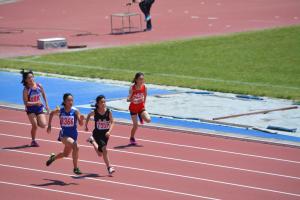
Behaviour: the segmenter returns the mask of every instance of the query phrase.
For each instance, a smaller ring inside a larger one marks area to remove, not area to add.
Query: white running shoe
[[[115,169],[112,167],[108,167],[107,169],[110,176],[111,175],[115,172]]]
[[[92,144],[95,140],[93,137],[94,136],[90,136],[86,141]]]

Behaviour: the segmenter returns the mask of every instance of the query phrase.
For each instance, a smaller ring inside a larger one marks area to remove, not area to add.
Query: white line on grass
[[[184,75],[171,74],[161,73],[157,73],[151,72],[151,75],[168,77],[175,78],[182,78],[194,80],[202,80],[214,82],[219,82],[233,84],[237,84],[255,86],[263,87],[287,89],[300,90],[300,88],[295,86],[294,87],[290,86],[285,86],[272,84],[260,83],[246,82],[242,81],[228,80],[212,78],[199,77]],[[136,73],[136,70],[131,70],[119,68],[113,68],[97,66],[86,65],[76,64],[63,63],[59,62],[39,61],[22,59],[18,59],[14,58],[15,59],[4,59],[10,61],[23,62],[41,64],[42,64],[71,67],[77,67],[89,69],[97,69],[107,71],[125,72],[128,73]]]
[[[2,184],[14,186],[23,187],[33,189],[47,191],[58,193],[60,193],[76,196],[85,197],[94,199],[107,200],[112,200],[110,199],[99,197],[88,195],[78,193],[70,192],[59,190],[52,189],[39,187],[35,186],[26,185],[22,184],[15,183],[3,181],[0,181],[0,184]]]
[[[115,184],[125,186],[150,190],[168,193],[179,195],[187,196],[192,197],[205,199],[214,200],[220,200],[215,198],[203,196],[187,193],[180,192],[169,190],[158,188],[133,184],[115,181],[105,180],[88,177],[83,177],[83,179],[86,179],[101,182]],[[37,169],[29,168],[18,166],[3,164],[0,163],[0,166],[10,168],[19,169],[29,171],[44,173],[59,175],[64,176],[73,177],[77,177],[71,174],[68,174],[57,172],[43,170]]]
[[[181,159],[178,158],[168,157],[156,155],[142,153],[132,152],[120,150],[112,149],[108,149],[109,151],[123,153],[127,154],[138,155],[143,157],[147,157],[176,161],[186,163],[196,164],[220,168],[233,170],[247,172],[253,173],[266,175],[279,177],[284,178],[300,180],[300,177],[286,175],[261,171],[248,169],[235,167],[223,165],[209,163],[197,161]],[[18,138],[25,139],[31,139],[30,137],[18,136],[14,134],[13,135],[1,133],[0,131],[0,135],[3,136]],[[56,141],[41,139],[38,140],[40,141],[52,143],[61,143],[57,141]],[[82,145],[78,145],[81,147],[89,148],[93,148],[92,146]]]
[[[152,143],[167,145],[171,146],[175,146],[179,147],[195,149],[202,150],[217,152],[222,153],[237,155],[242,156],[257,158],[263,159],[272,160],[283,162],[293,163],[296,164],[300,164],[300,161],[290,160],[272,157],[244,153],[229,151],[217,149],[201,147],[188,145],[179,144],[166,142],[157,141],[144,139],[139,139],[140,141]],[[11,121],[4,120],[0,120],[0,122],[7,123],[9,123],[21,125],[31,126],[31,124],[27,123]],[[116,135],[115,134],[110,137],[113,137],[120,138],[128,140],[128,137],[127,137]],[[77,132],[88,134],[90,134],[90,132],[80,131]],[[60,130],[60,128],[56,127],[51,127],[54,129]]]

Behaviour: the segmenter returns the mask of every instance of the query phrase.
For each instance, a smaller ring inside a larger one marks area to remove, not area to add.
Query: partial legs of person
[[[50,166],[54,161],[65,157],[69,157],[69,156],[72,151],[73,162],[74,168],[73,172],[78,175],[82,174],[78,167],[77,162],[78,164],[78,155],[79,149],[77,143],[70,137],[64,137],[62,140],[62,142],[65,146],[63,152],[61,152],[56,155],[53,153],[51,154],[49,159],[46,163],[47,166]]]
[[[32,140],[31,145],[33,147],[39,147],[39,146],[35,139],[36,139],[36,135],[38,127],[37,117],[36,114],[32,113],[31,113],[27,115],[29,116],[28,117],[30,122],[32,126],[31,131],[31,136]]]
[[[148,112],[147,111],[143,111],[140,115],[141,117],[146,123],[150,123],[151,122],[151,118]]]
[[[102,157],[102,151],[101,153],[98,149],[98,145],[95,140],[93,136],[92,136],[88,138],[87,141],[88,142],[92,144],[94,148],[95,151],[99,157]]]
[[[146,27],[146,31],[150,31],[152,29],[152,25],[150,12],[152,5],[153,4],[155,0],[146,0],[142,1],[139,5],[140,9],[141,9],[145,16],[145,19],[147,23]]]
[[[110,165],[110,161],[108,155],[107,148],[106,150],[106,145],[102,147],[101,151],[103,152],[99,151],[99,145],[98,145],[92,135],[87,141],[93,145],[95,151],[99,157],[102,157],[103,155],[103,159],[106,165],[108,172],[110,175],[114,173],[115,171],[115,169]]]
[[[72,149],[72,156],[74,169],[78,169],[78,164],[79,152],[79,148],[77,142],[75,142],[74,144],[73,142]]]
[[[108,152],[106,146],[106,145],[102,147],[102,149],[103,159],[107,167],[108,172],[110,175],[114,173],[115,171],[115,169],[110,165],[110,161],[108,156]]]
[[[130,142],[131,145],[136,145],[135,135],[138,128],[138,115],[131,115],[132,120],[133,124],[131,131]]]
[[[37,125],[41,128],[45,128],[47,123],[46,120],[46,115],[44,114],[40,114],[38,115],[37,116]]]

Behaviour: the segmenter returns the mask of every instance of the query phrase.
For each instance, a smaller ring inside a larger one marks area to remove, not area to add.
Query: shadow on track
[[[124,149],[134,147],[145,147],[142,145],[137,145],[139,144],[136,145],[129,144],[125,145],[115,146],[114,149]]]
[[[76,183],[65,183],[64,181],[56,180],[48,179],[44,179],[42,180],[48,181],[49,181],[49,182],[41,184],[30,184],[33,186],[43,187],[52,186],[64,186],[75,185],[79,185]]]
[[[1,149],[8,150],[16,150],[20,149],[31,148],[31,146],[29,145],[20,145],[22,146],[9,147],[5,147]]]

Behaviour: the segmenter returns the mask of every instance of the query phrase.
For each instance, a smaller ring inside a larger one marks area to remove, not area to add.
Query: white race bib
[[[60,118],[60,122],[62,127],[73,127],[74,125],[74,116],[61,116]]]

